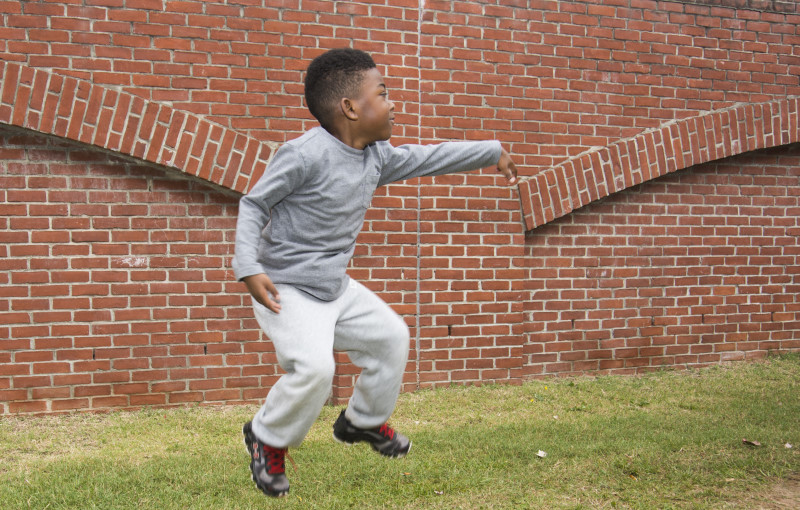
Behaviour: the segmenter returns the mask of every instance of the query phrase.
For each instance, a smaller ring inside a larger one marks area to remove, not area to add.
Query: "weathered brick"
[[[778,156],[743,154],[800,140],[797,101],[800,85],[786,56],[798,44],[791,2],[728,0],[676,4],[640,1],[599,4],[553,0],[528,9],[431,2],[418,14],[418,3],[360,6],[314,3],[317,13],[288,4],[276,9],[243,2],[241,7],[181,2],[97,0],[89,7],[48,2],[26,6],[1,2],[5,62],[0,64],[0,120],[168,166],[241,193],[256,184],[276,146],[314,125],[302,102],[302,75],[308,60],[343,37],[374,53],[398,108],[394,143],[497,138],[513,153],[524,181],[508,189],[492,169],[395,185],[378,190],[350,270],[402,314],[421,344],[420,359],[410,362],[403,389],[588,371],[633,373],[663,366],[758,358],[768,350],[797,349],[798,310],[791,308],[790,267],[796,266],[797,194],[791,192],[799,159],[793,148],[776,149]],[[0,250],[0,310],[11,322],[0,334],[11,337],[1,348],[28,361],[0,366],[12,389],[17,378],[52,370],[52,381],[20,378],[35,403],[1,407],[3,412],[37,412],[220,400],[260,400],[278,373],[275,356],[257,329],[243,285],[234,283],[229,269],[237,199],[140,162],[120,161],[80,146],[0,130],[2,174],[15,178],[1,187]],[[357,371],[340,356],[334,398],[348,397]],[[121,383],[124,391],[151,391],[139,394],[78,393]],[[712,161],[739,154],[743,157],[718,166]],[[63,373],[65,359],[76,373]]]

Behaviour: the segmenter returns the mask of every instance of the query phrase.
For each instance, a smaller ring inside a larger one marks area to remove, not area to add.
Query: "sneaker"
[[[277,497],[285,496],[289,491],[289,482],[285,474],[285,458],[287,450],[272,447],[258,440],[252,431],[251,422],[247,422],[243,427],[244,441],[251,458],[250,467],[252,478],[258,488],[268,496]]]
[[[397,458],[404,457],[410,449],[411,445],[411,441],[405,436],[395,431],[387,424],[371,429],[363,429],[355,427],[351,423],[345,416],[345,411],[343,410],[333,426],[333,436],[337,440],[344,443],[351,444],[363,441],[368,442],[374,450],[385,456]]]

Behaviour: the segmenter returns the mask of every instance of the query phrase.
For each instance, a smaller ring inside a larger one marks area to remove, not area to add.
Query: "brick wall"
[[[776,0],[665,1],[637,0],[557,0],[454,2],[338,2],[295,0],[103,0],[24,2],[0,0],[0,369],[0,413],[261,400],[278,373],[269,342],[255,328],[242,285],[231,280],[230,259],[238,196],[258,180],[276,146],[315,125],[302,103],[302,73],[311,58],[327,48],[350,44],[374,53],[398,108],[395,143],[497,138],[514,154],[524,179],[518,188],[507,188],[491,170],[392,185],[375,195],[351,270],[404,316],[414,333],[405,390],[454,383],[514,382],[546,374],[643,370],[761,356],[771,350],[797,349],[797,205],[796,200],[800,31],[796,5]],[[347,398],[355,371],[342,354],[333,398]]]
[[[0,131],[0,176],[2,201],[0,279],[2,283],[0,341],[0,404],[7,413],[172,404],[209,401],[239,401],[261,397],[262,392],[254,388],[269,385],[277,372],[267,344],[260,341],[239,285],[231,280],[229,266],[238,197],[181,174],[130,161],[48,137],[7,129]]]
[[[532,371],[540,374],[597,372],[630,373],[661,366],[680,367],[761,357],[768,353],[800,348],[800,186],[800,143],[780,148],[758,151],[701,165],[631,188],[550,223],[532,233],[527,242],[531,292],[529,329],[530,339],[524,353]]]

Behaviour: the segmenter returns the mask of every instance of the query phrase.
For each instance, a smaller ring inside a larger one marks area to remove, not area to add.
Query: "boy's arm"
[[[386,143],[382,146],[384,161],[380,185],[402,180],[425,176],[433,176],[474,170],[490,166],[497,165],[499,171],[512,183],[516,182],[516,167],[508,154],[497,141],[483,141],[481,142],[446,142],[435,145],[403,145],[395,148]]]
[[[258,261],[259,249],[262,232],[270,220],[271,209],[301,184],[303,167],[301,158],[290,146],[283,146],[276,154],[262,177],[249,193],[240,199],[235,242],[235,254],[232,264],[236,278],[245,282],[249,291],[258,302],[277,313],[280,309],[278,292],[274,285]]]
[[[239,213],[237,223],[235,247],[235,256],[233,260],[234,273],[238,279],[244,282],[253,298],[261,304],[276,313],[280,311],[280,296],[272,281],[264,272],[262,267],[257,260],[259,243],[262,230],[269,220],[269,212],[262,209],[256,197],[246,196],[240,200]]]

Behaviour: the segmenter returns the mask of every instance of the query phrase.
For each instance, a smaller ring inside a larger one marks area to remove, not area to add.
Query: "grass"
[[[0,503],[3,508],[149,509],[380,508],[754,508],[769,500],[772,485],[800,470],[800,356],[795,354],[754,362],[678,372],[661,372],[639,377],[603,377],[535,381],[519,386],[456,387],[402,395],[391,424],[411,437],[415,445],[406,459],[392,460],[379,457],[365,445],[346,447],[334,441],[329,430],[339,410],[326,406],[303,446],[291,451],[297,471],[286,465],[293,489],[283,500],[266,499],[252,484],[240,435],[241,424],[252,416],[256,407],[215,407],[42,417],[7,417],[0,420]],[[755,447],[743,444],[742,438],[762,443]]]

